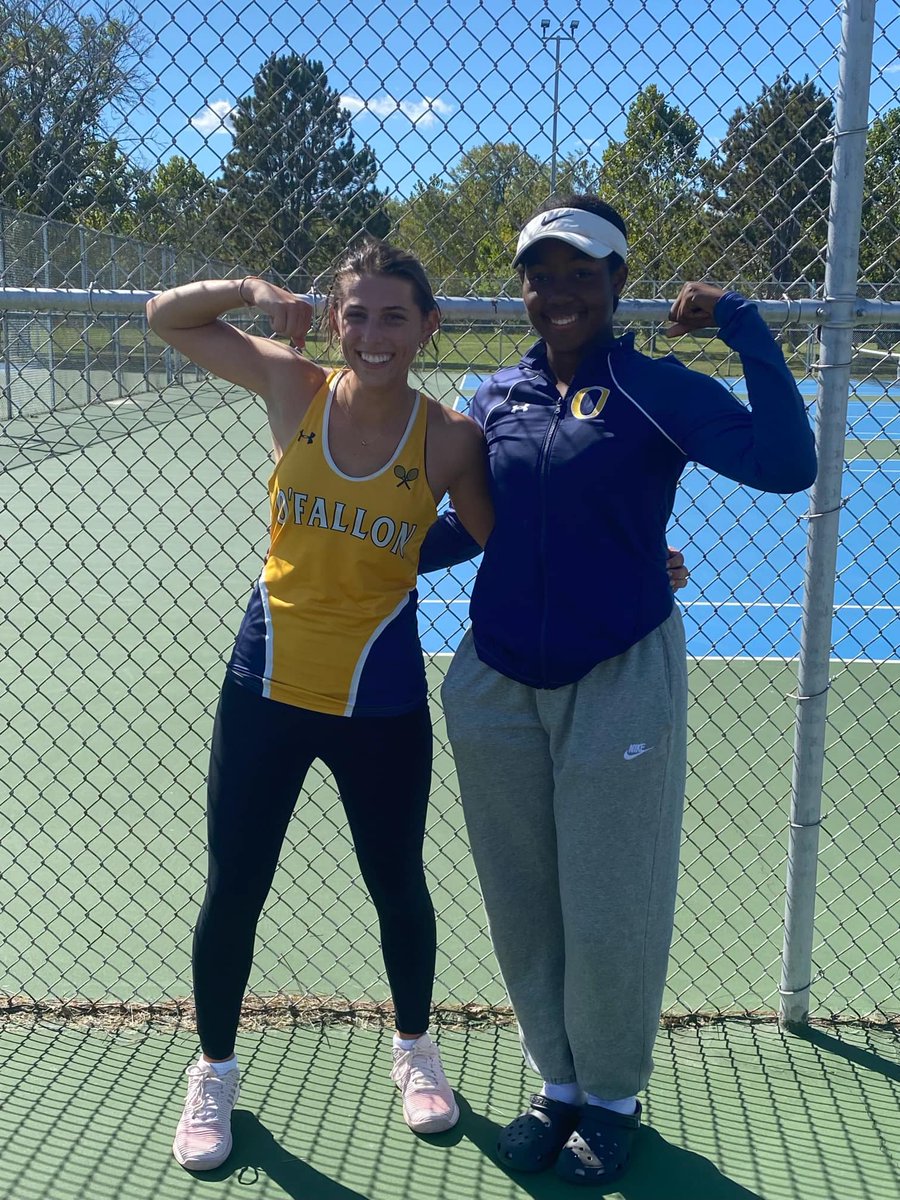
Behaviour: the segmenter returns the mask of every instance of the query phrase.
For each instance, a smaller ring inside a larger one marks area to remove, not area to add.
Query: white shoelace
[[[219,1121],[220,1117],[220,1106],[223,1102],[227,1103],[232,1102],[235,1088],[235,1081],[216,1076],[202,1075],[198,1073],[190,1076],[188,1101],[193,1119],[203,1123]]]
[[[436,1059],[433,1055],[420,1052],[410,1052],[410,1059],[408,1064],[409,1074],[409,1085],[415,1090],[425,1087],[439,1087]]]

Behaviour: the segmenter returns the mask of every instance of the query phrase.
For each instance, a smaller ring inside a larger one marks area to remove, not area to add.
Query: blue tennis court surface
[[[688,588],[678,594],[684,611],[689,653],[697,657],[793,658],[799,653],[803,570],[806,542],[808,500],[805,494],[786,498],[752,491],[700,467],[690,466],[682,477],[669,530],[669,543],[683,549],[692,576]],[[900,523],[900,460],[859,459],[846,467],[836,590],[833,657],[842,660],[895,660],[900,646],[900,577],[895,567]],[[464,563],[447,573],[420,579],[420,629],[426,653],[453,652],[468,622],[468,603],[476,563]],[[868,441],[880,439],[900,440],[900,384],[889,387],[871,382],[855,385],[848,415],[848,437]],[[465,380],[457,407],[463,412],[482,377],[471,373]],[[739,397],[747,394],[741,378],[727,381]],[[805,380],[799,386],[807,396],[815,393],[815,381]]]

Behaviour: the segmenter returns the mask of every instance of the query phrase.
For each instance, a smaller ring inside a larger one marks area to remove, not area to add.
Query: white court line
[[[853,463],[860,460],[852,460],[847,466],[845,474],[857,477],[867,477],[873,474],[897,474],[900,470],[900,462],[893,460],[883,460],[880,466],[871,467],[865,466],[855,467]]]
[[[788,608],[802,610],[803,606],[801,602],[786,602],[778,603],[762,601],[743,602],[739,601],[725,601],[721,602],[701,600],[678,601],[681,608],[704,607],[716,609],[734,607],[749,610],[755,608],[765,608],[774,611]],[[900,606],[885,604],[863,605],[851,603],[844,603],[833,606],[835,612],[848,610],[865,612],[874,611],[887,611],[900,614]],[[448,608],[455,606],[468,606],[470,601],[466,598],[447,601],[439,599],[419,599],[419,606],[432,605]]]
[[[754,601],[750,602],[732,601],[720,602],[701,600],[678,601],[683,608],[698,607],[720,608],[737,607],[746,610],[757,608],[768,608],[773,610],[790,609],[802,610],[803,606],[801,602],[778,602]],[[875,611],[888,611],[900,614],[900,607],[888,604],[863,605],[854,603],[842,603],[833,606],[835,611],[851,610],[864,612]]]
[[[725,655],[709,653],[702,655],[687,655],[687,661],[699,663],[712,661],[719,662],[774,662],[786,664],[799,662],[799,656],[781,656],[773,655],[761,656],[739,655]],[[840,664],[881,665],[900,664],[900,658],[862,658],[858,657],[846,658],[831,656],[828,662]],[[454,651],[429,652],[423,651],[424,656],[430,659],[449,658],[454,658]]]
[[[855,465],[864,461],[860,459],[852,459],[846,463],[844,476],[864,478],[874,474],[894,475],[900,473],[900,462],[894,459],[877,460],[879,465],[870,467],[866,465]],[[693,462],[690,467],[690,472],[697,472],[711,480],[724,478],[710,468],[706,468]],[[870,460],[865,460],[867,464]]]

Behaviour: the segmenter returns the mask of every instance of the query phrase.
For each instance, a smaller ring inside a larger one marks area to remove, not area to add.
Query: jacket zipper
[[[549,595],[548,591],[549,575],[547,568],[548,538],[548,502],[547,485],[549,474],[550,449],[561,420],[568,392],[565,398],[558,395],[555,407],[542,444],[539,461],[540,506],[541,512],[540,561],[539,569],[542,582],[543,604],[540,635],[540,654],[541,680],[546,686],[547,676],[547,637],[549,621]]]

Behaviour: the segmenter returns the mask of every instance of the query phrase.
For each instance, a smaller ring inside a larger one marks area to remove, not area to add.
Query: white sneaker
[[[209,1063],[201,1060],[185,1069],[189,1080],[187,1100],[177,1128],[173,1146],[173,1154],[178,1163],[190,1171],[210,1170],[220,1166],[226,1159],[232,1150],[231,1114],[240,1092],[239,1072],[236,1067],[220,1077]]]
[[[434,1133],[446,1131],[454,1126],[459,1118],[459,1109],[443,1069],[437,1047],[427,1033],[417,1039],[413,1047],[407,1051],[394,1045],[391,1077],[399,1089],[403,1098],[404,1117],[408,1126],[416,1133]]]

